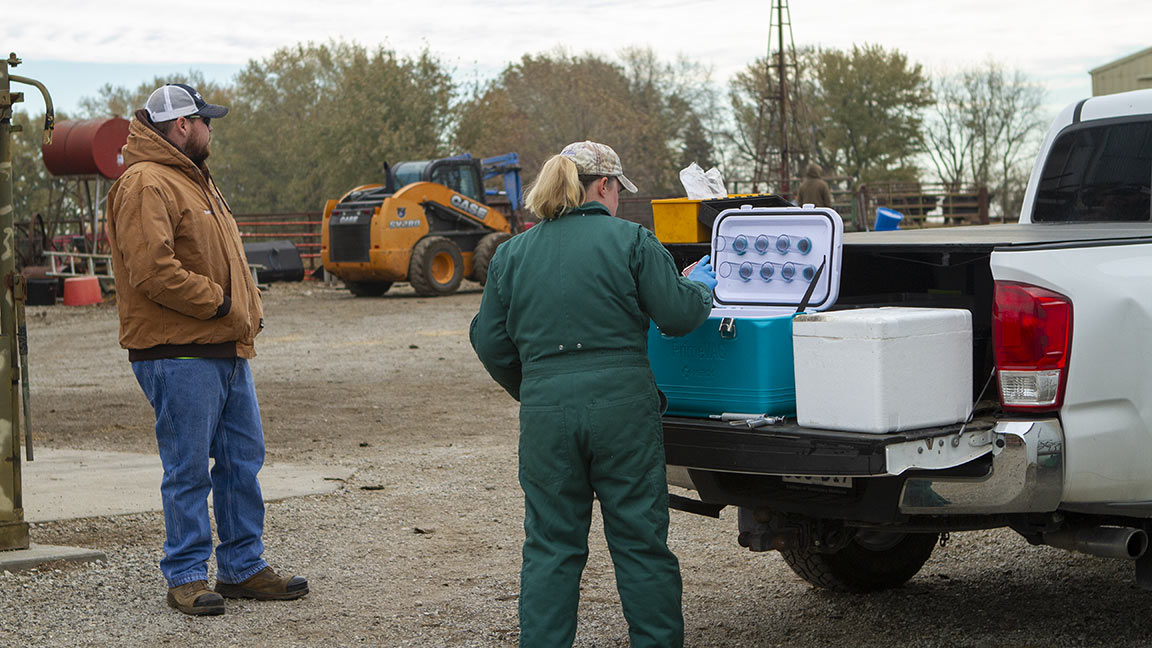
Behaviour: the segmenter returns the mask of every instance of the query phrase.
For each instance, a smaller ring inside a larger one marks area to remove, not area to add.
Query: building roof
[[[1142,50],[1117,60],[1111,62],[1090,70],[1089,73],[1093,75],[1130,62],[1137,59],[1152,55],[1152,47]]]

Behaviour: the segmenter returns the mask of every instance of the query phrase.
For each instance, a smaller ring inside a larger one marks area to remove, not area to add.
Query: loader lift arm
[[[513,210],[519,210],[522,206],[522,187],[518,154],[514,152],[482,159],[483,177],[485,181],[503,175],[504,187],[504,193],[511,203]],[[499,193],[488,190],[489,195]]]

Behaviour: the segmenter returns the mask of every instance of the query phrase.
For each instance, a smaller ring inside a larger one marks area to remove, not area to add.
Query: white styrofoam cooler
[[[885,433],[961,422],[968,416],[972,395],[972,339],[971,312],[961,309],[883,307],[798,315],[792,323],[798,424],[809,427],[873,433]]]

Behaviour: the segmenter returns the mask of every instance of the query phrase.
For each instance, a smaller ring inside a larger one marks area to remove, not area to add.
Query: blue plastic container
[[[903,218],[903,214],[901,212],[888,208],[878,206],[875,224],[873,229],[876,231],[891,231],[899,229],[899,225]]]
[[[650,364],[658,387],[664,392],[668,402],[667,414],[698,417],[724,413],[796,415],[792,332],[792,315],[734,319],[734,337],[722,337],[719,331],[722,318],[714,317],[690,334],[677,338],[662,335],[653,324],[650,328],[648,339]]]

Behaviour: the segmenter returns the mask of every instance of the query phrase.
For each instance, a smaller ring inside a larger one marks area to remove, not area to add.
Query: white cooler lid
[[[815,282],[806,310],[813,311],[825,310],[835,303],[840,283],[843,223],[837,212],[828,208],[808,207],[755,208],[748,206],[722,211],[714,221],[711,246],[712,264],[717,274],[717,285],[713,292],[714,308],[712,316],[749,317],[775,316],[795,312],[809,288]],[[823,270],[816,277],[816,271],[823,263]]]
[[[850,339],[888,339],[971,331],[971,313],[965,309],[920,308],[906,307],[880,307],[798,315],[793,321],[793,336],[798,337],[808,337]]]

